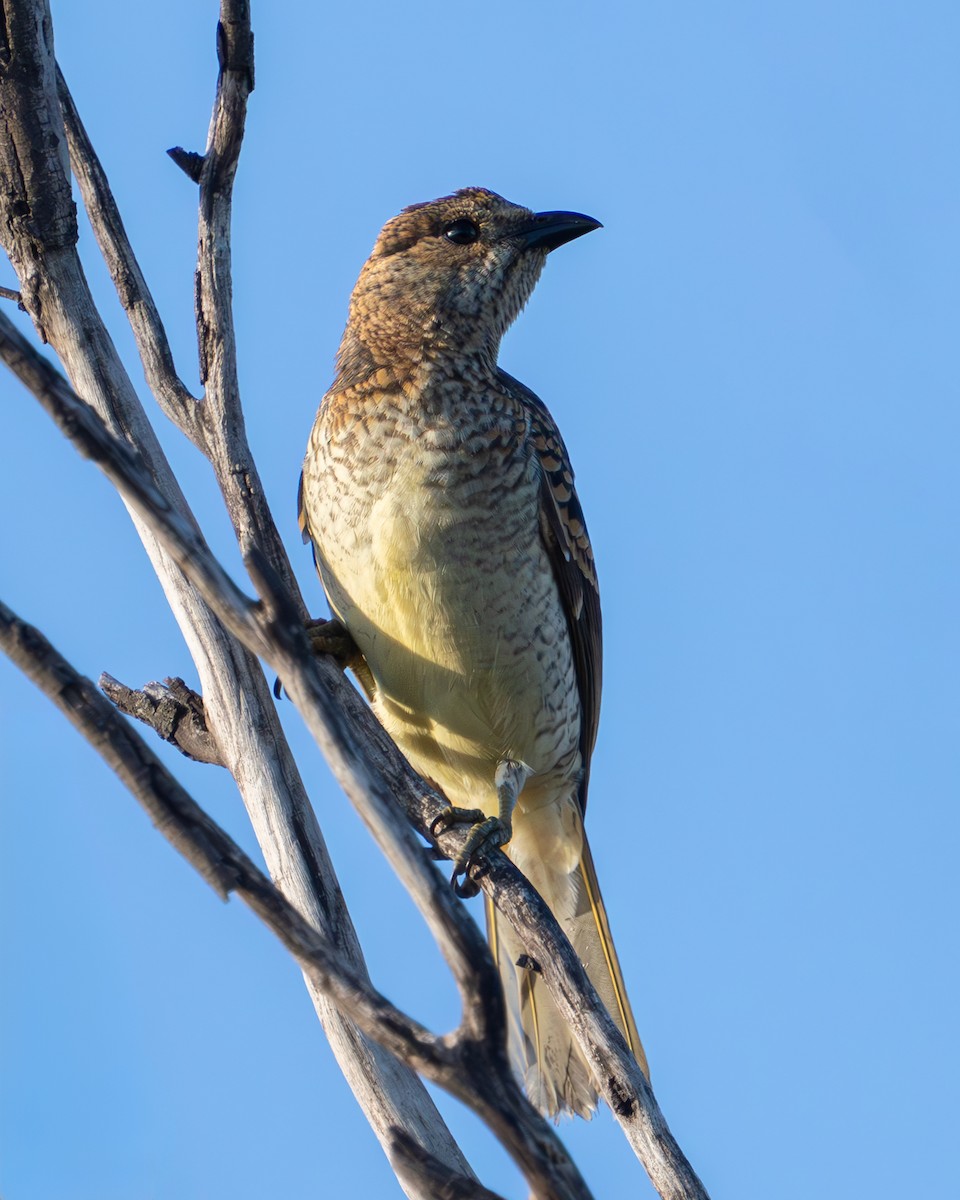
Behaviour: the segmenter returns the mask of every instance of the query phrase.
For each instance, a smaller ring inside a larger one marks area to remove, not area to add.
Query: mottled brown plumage
[[[620,974],[582,825],[590,758],[597,730],[601,681],[601,621],[593,556],[563,439],[542,401],[496,366],[500,339],[532,292],[549,251],[599,225],[574,213],[536,214],[484,189],[472,188],[404,211],[385,225],[354,289],[333,385],[322,401],[309,442],[301,484],[300,520],[332,608],[356,641],[373,679],[373,708],[411,763],[459,808],[481,810],[469,844],[502,844],[554,911],[645,1069],[645,1062]],[[590,1073],[535,972],[514,968],[523,948],[488,906],[488,929],[516,1019],[510,1041],[532,1099],[546,1112],[591,1112],[597,1095]]]

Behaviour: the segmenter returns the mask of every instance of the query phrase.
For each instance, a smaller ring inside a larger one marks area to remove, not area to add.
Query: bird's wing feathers
[[[305,544],[311,542],[312,540],[308,525],[308,521],[304,501],[304,485],[303,474],[301,471],[298,487],[297,501],[298,517],[298,524],[300,529],[302,540]]]
[[[566,616],[570,634],[582,711],[580,745],[583,762],[583,775],[579,795],[581,810],[585,807],[591,755],[596,738],[599,716],[602,675],[602,631],[599,592],[593,553],[580,503],[575,489],[572,467],[561,435],[547,408],[536,395],[505,372],[499,371],[500,376],[507,390],[522,402],[529,417],[531,442],[541,467],[540,525]]]

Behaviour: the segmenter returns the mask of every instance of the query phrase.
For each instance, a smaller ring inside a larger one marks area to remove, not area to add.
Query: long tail
[[[597,1107],[597,1090],[589,1068],[538,973],[515,965],[525,951],[515,934],[486,901],[487,933],[501,976],[511,1018],[509,1036],[511,1057],[523,1078],[530,1101],[550,1118],[567,1111],[589,1118]],[[505,848],[549,906],[573,945],[602,1001],[621,1030],[645,1075],[649,1078],[647,1063],[626,992],[592,858],[577,810],[576,820],[582,840],[581,855],[572,870],[564,870],[556,855],[542,855],[543,844],[535,829],[524,830],[522,821],[515,823],[513,841]]]

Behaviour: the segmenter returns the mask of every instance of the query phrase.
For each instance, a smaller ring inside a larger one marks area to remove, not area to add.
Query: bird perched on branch
[[[597,220],[572,212],[534,213],[482,188],[470,188],[405,210],[384,226],[354,288],[333,385],[323,398],[310,438],[301,480],[300,521],[333,611],[352,636],[366,663],[367,687],[377,715],[414,768],[443,791],[452,806],[444,818],[473,824],[453,877],[465,876],[480,845],[501,845],[552,909],[643,1068],[646,1064],[619,968],[583,827],[590,759],[597,731],[601,680],[601,619],[594,560],[565,445],[544,403],[496,365],[500,339],[530,296],[550,251],[600,226]],[[524,947],[488,903],[488,931],[512,1010],[511,1049],[532,1101],[545,1113],[592,1113],[598,1095],[591,1074],[536,971],[521,966]]]

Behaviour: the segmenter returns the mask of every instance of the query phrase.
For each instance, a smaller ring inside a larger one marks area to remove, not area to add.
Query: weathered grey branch
[[[94,234],[132,328],[148,384],[164,412],[210,459],[242,548],[252,540],[262,547],[307,616],[289,561],[266,502],[258,472],[247,441],[236,368],[236,348],[233,324],[230,243],[232,188],[241,149],[247,97],[253,86],[253,43],[246,0],[223,3],[218,31],[219,78],[207,152],[202,156],[180,151],[170,154],[200,186],[199,241],[196,286],[197,324],[204,400],[195,400],[177,375],[163,325],[128,238],[104,170],[87,135],[62,73],[57,72],[57,85],[69,146],[71,163]]]
[[[219,65],[216,95],[200,180],[198,255],[196,278],[196,313],[202,383],[205,388],[205,452],[210,459],[242,551],[252,544],[258,546],[282,580],[304,621],[309,615],[265,498],[261,480],[247,440],[244,414],[241,406],[232,305],[231,241],[232,195],[244,131],[247,99],[254,86],[253,34],[250,28],[250,0],[222,0],[217,42]]]
[[[55,100],[55,84],[47,68],[52,49],[52,27],[46,3],[5,3],[2,12],[5,54],[2,83],[5,114],[16,114],[16,120],[6,120],[0,162],[0,181],[5,196],[14,201],[3,206],[3,240],[21,282],[21,304],[32,315],[41,339],[45,341],[43,301],[46,290],[44,264],[48,256],[76,245],[77,223],[66,167],[65,147],[59,126],[59,115]]]
[[[137,448],[163,506],[187,528],[197,530],[192,516],[92,300],[76,251],[77,227],[67,172],[66,139],[57,98],[50,14],[45,0],[6,0],[0,18],[6,58],[0,80],[0,103],[5,119],[0,128],[0,236],[20,280],[24,306],[42,336],[55,348],[74,386],[96,410],[114,436]],[[240,791],[271,872],[310,921],[327,932],[360,970],[363,959],[315,818],[281,728],[268,687],[254,656],[240,649],[156,539],[147,524],[131,509],[132,518],[167,596],[198,671],[207,719]],[[313,986],[310,993],[341,1066],[388,1155],[394,1126],[402,1126],[450,1167],[470,1176],[470,1169],[418,1078],[381,1048],[368,1042]],[[7,321],[8,346],[16,345],[17,333]]]
[[[499,990],[486,992],[471,1008],[483,1005],[488,1011],[480,1021],[468,1010],[460,1030],[441,1038],[435,1035],[390,1003],[364,976],[354,971],[330,942],[310,926],[230,837],[203,811],[93,685],[67,662],[42,635],[0,602],[0,647],[44,691],[104,758],[146,810],[154,824],[225,900],[234,891],[293,954],[312,983],[327,993],[371,1037],[465,1103],[492,1126],[527,1177],[535,1195],[543,1200],[589,1200],[589,1192],[559,1141],[523,1097],[505,1056],[505,1009]],[[391,1143],[403,1175],[418,1177],[423,1195],[480,1196],[493,1195],[437,1160],[400,1129],[394,1130]],[[458,921],[462,932],[474,927],[468,919]]]
[[[209,817],[166,768],[138,734],[128,726],[90,680],[77,671],[36,628],[26,623],[0,600],[0,648],[47,695],[100,754],[148,813],[153,824],[225,900],[235,892],[264,922],[341,1007],[349,1007],[366,1031],[397,1054],[408,1055],[432,1071],[450,1062],[450,1040],[437,1037],[401,1012],[373,988],[368,980],[354,972],[328,940],[312,928],[222,828]]]
[[[199,404],[179,378],[161,318],[128,238],[104,170],[86,132],[59,66],[56,73],[57,92],[63,116],[71,164],[93,231],[121,303],[128,315],[142,363],[147,384],[165,413],[196,442],[199,437],[201,414]]]

